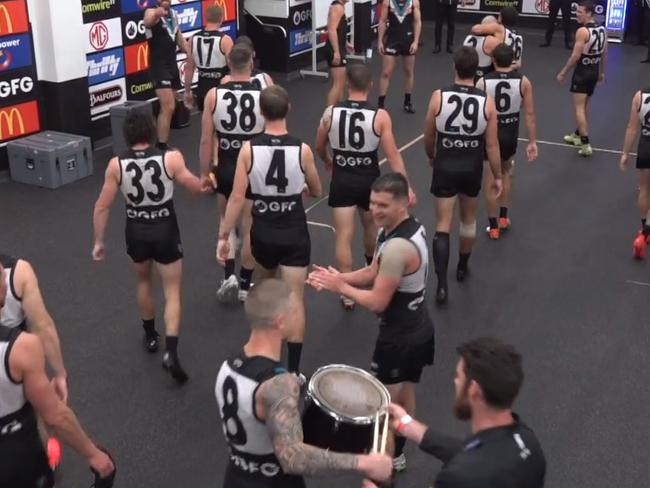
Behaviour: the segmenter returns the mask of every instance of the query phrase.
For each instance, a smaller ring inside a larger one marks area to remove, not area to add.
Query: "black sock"
[[[383,109],[385,105],[385,102],[386,96],[379,96],[378,99],[378,108],[382,108]]]
[[[435,267],[435,271],[438,278],[438,285],[442,287],[447,287],[447,273],[449,257],[449,233],[441,232],[435,232],[433,239],[433,258]]]
[[[167,142],[158,142],[156,145],[157,148],[161,150],[168,150],[168,146]]]
[[[147,338],[151,338],[157,336],[157,333],[155,329],[155,319],[145,320],[143,318],[142,322],[142,326],[145,331],[145,333]]]
[[[369,265],[368,266],[372,264],[374,256],[364,255],[365,259],[366,265]]]
[[[500,212],[499,217],[502,218],[507,218],[508,214],[508,208],[506,207],[500,207]]]
[[[249,269],[241,266],[240,273],[240,290],[249,290],[252,281],[253,269]]]
[[[468,261],[470,257],[471,253],[459,253],[459,256],[458,269],[461,269],[466,270],[468,267]]]
[[[225,279],[227,279],[232,275],[235,273],[235,260],[233,259],[226,259],[225,263],[224,274]]]
[[[404,449],[406,441],[406,438],[401,436],[395,436],[395,452],[394,457],[396,458],[403,454]]]
[[[409,93],[405,93],[404,98],[404,105],[412,104],[411,103],[411,94]]]
[[[490,229],[494,229],[498,228],[497,218],[495,217],[489,217],[489,223]]]
[[[642,225],[641,226],[642,230],[646,225],[646,218],[642,218],[641,221]]]
[[[166,346],[166,350],[170,355],[175,356],[177,355],[178,337],[179,336],[166,336],[165,340]]]
[[[576,136],[580,136],[579,129],[576,129],[574,133]]]
[[[295,373],[299,373],[299,368],[302,349],[303,343],[297,342],[287,342],[288,356],[288,368],[289,372]]]
[[[589,137],[587,136],[580,136],[581,142],[581,144],[589,144]]]

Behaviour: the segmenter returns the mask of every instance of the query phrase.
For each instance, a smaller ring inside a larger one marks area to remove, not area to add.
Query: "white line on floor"
[[[626,280],[626,283],[631,284],[642,286],[650,287],[650,283],[643,282],[631,280]]]
[[[398,152],[402,153],[401,152],[409,148],[423,139],[423,134],[421,134],[415,138],[398,149]],[[305,213],[309,212],[314,208],[319,205],[323,202],[327,200],[329,195],[325,195],[310,206],[306,208]],[[383,158],[379,163],[380,166],[387,162],[387,158]]]
[[[538,144],[542,144],[554,146],[563,147],[571,149],[577,149],[577,146],[575,146],[561,142],[538,140],[537,141]],[[592,147],[592,151],[602,152],[621,155],[623,151],[610,149]],[[528,142],[529,140],[525,138],[518,138],[518,140],[524,142]],[[636,153],[630,153],[630,156],[636,156]]]
[[[311,221],[307,221],[307,224],[310,225],[317,227],[320,227],[328,229],[335,233],[336,232],[334,227],[328,224],[323,223],[319,222]]]

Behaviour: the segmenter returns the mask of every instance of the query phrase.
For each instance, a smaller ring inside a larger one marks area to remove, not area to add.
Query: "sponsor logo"
[[[109,32],[107,27],[104,23],[100,21],[101,22],[95,22],[91,27],[89,31],[89,41],[94,50],[99,51],[103,50],[107,46],[109,39]]]
[[[0,71],[19,68],[32,65],[32,56],[30,43],[28,34],[20,34],[22,35],[4,37],[0,39]]]
[[[129,91],[131,95],[137,95],[154,89],[154,85],[152,81],[131,85]]]
[[[115,49],[110,51],[106,51],[102,53],[87,55],[87,60],[89,85],[93,85],[124,76],[124,56],[121,49]]]
[[[149,68],[149,47],[147,42],[136,44],[124,48],[126,61],[126,69],[127,75],[145,70]]]
[[[262,214],[269,212],[277,213],[281,213],[290,212],[295,208],[296,202],[290,202],[284,201],[282,202],[274,201],[267,203],[262,200],[257,200],[254,202],[254,206],[257,213]]]
[[[303,29],[296,31],[291,31],[289,35],[290,39],[290,53],[294,53],[296,52],[303,51],[311,47],[311,29]]]
[[[347,166],[351,167],[366,166],[372,165],[373,161],[371,157],[350,156],[346,157],[340,154],[336,156],[335,161],[337,165],[343,167]]]
[[[302,25],[311,21],[312,12],[311,8],[301,8],[295,10],[292,16],[292,23],[294,27],[302,27]]]
[[[548,14],[549,10],[549,0],[535,0],[535,8],[538,13],[543,14]]]
[[[226,34],[233,38],[237,37],[237,31],[236,22],[233,21],[226,24],[222,24],[222,25],[219,30],[220,33]]]
[[[0,81],[0,98],[6,98],[12,96],[12,97],[21,94],[28,94],[32,92],[34,87],[34,79],[30,76],[17,77],[7,81],[5,80]]]
[[[39,131],[40,127],[38,113],[38,106],[36,100],[0,109],[0,139],[2,141],[19,137],[28,134]]]
[[[0,35],[5,35],[25,32],[29,30],[28,18],[25,4],[25,0],[14,0],[10,1],[5,1],[0,4]]]
[[[223,137],[219,139],[219,145],[220,149],[224,151],[235,150],[240,150],[242,146],[242,141],[238,139],[236,139],[230,140]]]
[[[180,29],[182,32],[199,29],[201,26],[201,12],[200,3],[196,2],[196,3],[189,4],[182,6],[173,8],[177,14]]]
[[[170,212],[167,208],[163,208],[154,210],[140,210],[129,208],[126,212],[128,217],[134,219],[139,219],[152,220],[160,218],[165,218],[170,216]]]
[[[424,296],[422,296],[415,299],[408,303],[407,308],[412,311],[417,311],[420,306],[424,301]]]
[[[238,468],[246,472],[253,473],[260,473],[266,477],[275,477],[280,471],[280,466],[276,463],[267,462],[261,463],[254,461],[248,461],[242,457],[232,454],[231,455],[231,459]]]
[[[23,428],[23,424],[17,420],[14,420],[2,426],[0,430],[0,436],[9,435],[13,434],[19,431]]]
[[[108,104],[122,98],[124,94],[122,87],[118,85],[113,86],[109,87],[90,93],[90,105],[91,109],[96,108],[100,106]]]
[[[112,8],[116,6],[116,0],[100,0],[96,1],[87,2],[82,5],[82,13],[87,14],[98,13],[103,12]]]
[[[124,33],[125,37],[129,40],[134,40],[140,36],[144,36],[146,29],[144,24],[144,20],[134,21],[136,20],[129,20],[126,24],[124,29]]]
[[[455,148],[460,149],[475,149],[479,147],[479,141],[475,139],[471,140],[451,139],[447,137],[443,137],[442,142],[442,147],[449,149]]]
[[[583,58],[582,60],[582,64],[586,66],[595,65],[599,64],[600,60],[599,56],[595,58]]]

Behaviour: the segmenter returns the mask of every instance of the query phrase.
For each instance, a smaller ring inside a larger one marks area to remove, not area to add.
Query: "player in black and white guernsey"
[[[477,198],[481,189],[484,155],[485,151],[494,179],[494,188],[497,198],[502,189],[500,155],[497,134],[497,115],[494,100],[474,86],[474,78],[478,62],[477,52],[469,46],[462,46],[454,55],[455,81],[452,86],[434,91],[429,106],[424,130],[425,151],[434,168],[431,191],[436,198],[436,232],[433,239],[433,256],[438,283],[436,294],[436,303],[445,304],[448,297],[447,272],[449,257],[449,235],[457,199],[460,203],[459,258],[456,274],[457,281],[464,281],[468,273],[468,262],[476,235],[476,217],[478,202]]]
[[[380,78],[378,107],[384,108],[385,99],[396,62],[396,57],[401,56],[403,61],[405,84],[405,91],[403,108],[406,113],[415,113],[411,100],[413,85],[415,65],[415,54],[417,53],[422,25],[419,0],[382,0],[381,15],[378,28],[378,50],[382,57],[382,73]]]
[[[376,454],[364,455],[345,454],[317,448],[304,443],[299,407],[300,389],[297,379],[280,365],[283,342],[292,335],[293,321],[288,320],[292,313],[292,289],[287,283],[276,279],[266,279],[255,285],[245,304],[245,310],[251,329],[250,337],[239,353],[224,361],[218,373],[215,389],[224,435],[229,448],[229,459],[223,483],[223,488],[305,488],[304,476],[328,476],[350,472],[357,472],[368,478],[381,482],[389,478],[392,470],[389,456]]]
[[[255,67],[256,54],[254,44],[251,38],[247,36],[243,35],[237,37],[234,43],[236,45],[243,45],[249,47],[252,52],[253,62],[253,68],[251,76],[252,81],[258,83],[260,91],[265,88],[274,84],[273,80],[269,74]]]
[[[515,27],[518,16],[518,12],[516,8],[509,6],[501,9],[497,23],[482,23],[472,27],[472,33],[477,35],[490,36],[496,39],[496,43],[493,47],[501,43],[505,43],[512,47],[514,55],[512,64],[516,68],[521,68],[523,56],[523,37],[515,32]],[[492,51],[486,50],[489,55]]]
[[[348,100],[325,109],[317,134],[316,149],[331,177],[328,205],[333,208],[336,239],[337,268],[343,272],[351,272],[353,263],[351,244],[354,232],[355,212],[359,212],[363,230],[363,240],[366,263],[371,263],[374,253],[377,230],[369,210],[371,185],[380,174],[378,162],[378,149],[381,144],[391,169],[406,176],[406,169],[393,135],[391,118],[387,110],[374,108],[367,101],[372,85],[372,75],[366,64],[357,63],[347,66]],[[343,307],[351,310],[355,305],[348,297],[342,297]],[[415,205],[415,193],[410,191],[411,205]],[[331,155],[327,146],[333,151]]]
[[[109,456],[97,448],[84,432],[72,410],[61,400],[46,373],[43,345],[39,337],[26,332],[19,327],[7,327],[0,324],[0,486],[10,488],[50,488],[54,486],[54,476],[48,464],[48,458],[39,434],[37,417],[42,418],[63,441],[84,457],[101,478],[111,477],[101,481],[111,483],[103,486],[112,486],[115,469]],[[0,313],[9,305],[7,298],[11,291],[7,284],[7,274],[12,273],[0,264]]]
[[[486,203],[489,225],[486,231],[491,239],[496,240],[500,238],[501,231],[508,230],[511,222],[508,216],[512,186],[512,173],[514,166],[514,159],[517,149],[519,133],[520,111],[524,107],[529,141],[526,149],[528,161],[531,162],[537,159],[538,151],[536,140],[536,120],[535,116],[532,85],[529,79],[512,66],[513,49],[504,42],[495,48],[493,52],[495,71],[487,75],[478,81],[476,87],[483,90],[495,101],[498,123],[498,137],[501,160],[501,172],[503,179],[503,191],[498,198],[491,192],[485,192]],[[493,184],[491,172],[487,171],[485,177],[485,186],[489,188]],[[499,212],[497,218],[497,206]]]
[[[643,260],[646,256],[646,245],[650,237],[650,223],[649,219],[650,213],[650,88],[646,88],[636,92],[632,100],[629,120],[626,132],[623,150],[620,160],[620,166],[623,171],[627,168],[629,157],[637,134],[640,130],[637,153],[636,165],[639,175],[639,183],[638,204],[641,221],[641,228],[636,237],[633,244],[633,253],[635,258]]]
[[[246,45],[235,45],[229,55],[229,65],[231,73],[222,82],[220,86],[209,91],[206,99],[202,122],[202,130],[200,150],[201,173],[204,184],[210,172],[216,177],[217,200],[220,218],[224,219],[227,202],[232,192],[238,155],[245,142],[264,131],[264,121],[259,108],[260,89],[258,84],[252,81],[251,74],[253,63],[253,53]],[[224,303],[232,303],[245,300],[251,283],[255,263],[250,250],[251,201],[247,200],[241,221],[242,240],[240,278],[235,273],[236,236],[234,230],[231,235],[230,255],[226,261],[224,269],[224,277],[217,292],[217,298]],[[215,143],[217,148],[217,161],[215,169],[213,162]]]
[[[573,94],[573,99],[577,128],[573,133],[564,136],[565,142],[579,147],[578,154],[585,157],[592,155],[592,150],[588,134],[587,108],[590,98],[593,94],[597,83],[604,83],[607,54],[607,33],[605,27],[597,23],[593,17],[595,5],[591,0],[585,0],[579,3],[576,14],[578,23],[582,25],[577,29],[573,51],[567,62],[557,76],[559,83],[563,82],[569,70],[575,67],[572,78],[570,90]]]
[[[379,231],[375,255],[372,263],[363,268],[347,273],[342,273],[331,267],[327,268],[316,266],[309,276],[309,284],[318,290],[328,290],[347,297],[380,316],[379,332],[371,365],[371,372],[387,387],[393,402],[401,405],[411,414],[415,413],[416,401],[415,387],[419,380],[424,367],[433,363],[434,349],[434,328],[425,297],[429,259],[425,229],[415,218],[409,215],[408,204],[409,186],[403,175],[396,173],[389,173],[378,178],[372,185],[371,202],[371,212]],[[398,436],[395,440],[394,467],[398,472],[406,468],[406,461],[403,454],[404,438]]]
[[[296,302],[292,317],[294,333],[288,339],[288,364],[290,372],[298,374],[305,326],[304,285],[310,260],[311,244],[303,202],[303,192],[317,198],[323,193],[310,147],[288,134],[286,119],[289,109],[288,93],[276,84],[262,91],[260,98],[260,108],[265,121],[265,132],[244,144],[239,156],[233,191],[219,229],[217,254],[220,262],[224,262],[230,251],[229,237],[244,207],[247,189],[253,202],[252,215],[253,221],[250,233],[252,251],[261,278],[278,275],[291,286]]]
[[[220,29],[224,15],[223,7],[219,5],[210,5],[205,12],[206,24],[204,28],[192,36],[188,45],[189,50],[186,63],[184,81],[185,101],[188,106],[193,106],[193,96],[191,87],[195,69],[198,69],[198,85],[196,91],[196,101],[199,111],[203,110],[205,96],[211,88],[217,87],[223,78],[228,72],[227,57],[233,45],[233,40],[229,35],[220,33]]]
[[[171,7],[171,0],[156,0],[156,7],[145,10],[143,19],[146,31],[149,53],[149,74],[154,84],[155,91],[160,104],[160,109],[157,121],[158,148],[167,149],[171,121],[175,110],[176,99],[174,90],[182,88],[176,58],[176,47],[187,54],[189,49],[186,41],[180,30],[178,15]]]
[[[500,43],[493,35],[477,35],[470,33],[464,40],[463,45],[472,47],[476,50],[478,57],[478,66],[475,78],[475,81],[493,71],[494,69],[491,56],[493,49]],[[483,24],[497,23],[497,19],[493,15],[488,15],[483,18],[482,23]]]
[[[126,228],[125,233],[127,253],[132,260],[137,280],[137,301],[144,331],[143,344],[146,351],[153,352],[157,351],[159,338],[154,322],[155,308],[153,293],[153,264],[162,278],[165,298],[165,321],[166,341],[163,365],[176,381],[183,383],[188,379],[180,364],[177,351],[181,314],[181,287],[183,251],[173,201],[173,193],[175,180],[194,194],[203,191],[200,180],[187,169],[183,156],[179,151],[163,151],[153,146],[155,128],[153,119],[147,114],[132,112],[124,121],[124,136],[130,148],[125,153],[111,159],[106,170],[104,185],[95,205],[93,222],[95,239],[92,254],[94,261],[103,261],[105,257],[104,237],[110,209],[118,192],[122,193],[126,201]]]

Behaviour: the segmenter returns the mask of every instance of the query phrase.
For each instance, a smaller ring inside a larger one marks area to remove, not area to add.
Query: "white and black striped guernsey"
[[[305,177],[301,158],[302,142],[287,134],[279,136],[266,134],[254,137],[250,142],[251,152],[251,167],[249,173],[249,178],[251,197],[253,204],[252,212],[254,225],[265,224],[277,228],[297,227],[306,228],[306,217],[303,205],[302,194],[305,184]]]
[[[22,302],[22,297],[18,295],[15,285],[15,276],[18,259],[12,256],[4,255],[0,254],[0,261],[5,271],[5,279],[7,291],[4,307],[0,311],[0,326],[12,328],[17,327],[26,331],[26,316],[23,309]]]
[[[522,82],[523,76],[517,69],[509,72],[493,72],[484,77],[486,93],[494,99],[497,113],[499,128],[499,137],[500,141],[504,137],[517,139],[519,131],[520,112],[523,99],[522,90]]]
[[[514,56],[513,57],[512,65],[521,65],[523,57],[523,36],[516,33],[516,31],[506,28],[505,31],[504,42],[512,48]]]
[[[599,67],[606,44],[606,31],[605,27],[595,22],[591,22],[583,26],[588,30],[589,37],[583,48],[580,58],[575,68],[575,76],[579,78],[588,79],[593,79],[597,78],[599,71]]]
[[[375,130],[375,120],[377,116],[377,108],[370,106],[366,101],[352,101],[348,100],[333,106],[331,114],[331,123],[328,135],[328,139],[333,152],[333,165],[332,180],[354,177],[374,180],[380,173],[378,162],[378,149],[380,142],[380,137]]]
[[[472,47],[476,50],[478,57],[478,64],[475,79],[481,78],[493,70],[492,57],[485,53],[485,44],[486,36],[481,36],[470,34],[464,39],[463,45]]]
[[[226,57],[222,49],[221,44],[224,34],[216,30],[209,30],[203,29],[192,36],[191,40],[192,44],[192,56],[198,70],[198,74],[199,78],[212,79],[220,79],[227,74],[228,70],[227,61]]]
[[[475,87],[455,84],[441,91],[441,107],[435,118],[437,132],[436,151],[434,161],[434,168],[451,172],[470,172],[477,171],[483,166],[484,152],[484,136],[487,126],[486,106],[487,96],[485,92]]]

